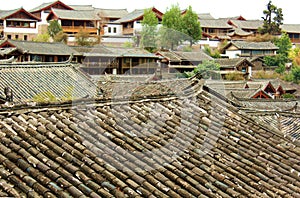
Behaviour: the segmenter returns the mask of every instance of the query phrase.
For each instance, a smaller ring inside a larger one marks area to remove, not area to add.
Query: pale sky
[[[263,16],[263,10],[266,9],[266,6],[269,0],[183,0],[181,1],[167,0],[101,0],[60,0],[64,3],[68,5],[92,5],[98,8],[115,8],[126,9],[130,12],[136,9],[142,9],[154,6],[155,7],[162,12],[164,12],[173,5],[178,4],[181,9],[184,9],[191,5],[193,10],[197,13],[209,13],[215,18],[229,17],[238,16],[242,16],[247,19],[259,19]],[[282,8],[284,17],[284,24],[300,24],[300,10],[299,12],[300,0],[272,0],[272,3],[279,8]],[[0,10],[8,10],[23,7],[27,10],[29,10],[36,7],[44,2],[53,2],[54,0],[12,0],[5,3],[1,3]]]

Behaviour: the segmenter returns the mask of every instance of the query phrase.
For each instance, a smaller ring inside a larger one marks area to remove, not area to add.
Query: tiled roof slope
[[[31,54],[48,55],[72,55],[76,55],[78,54],[77,51],[72,49],[72,48],[65,44],[61,42],[42,42],[26,41],[16,40],[12,40],[8,39],[10,40],[3,40],[3,42],[7,42],[6,41],[14,46],[20,51],[23,53]]]
[[[281,24],[281,29],[286,32],[293,33],[299,33],[300,31],[300,25],[298,24],[283,24],[282,26]]]
[[[186,88],[181,89],[182,93],[173,96],[150,98],[141,98],[137,100],[113,100],[83,101],[69,105],[47,107],[43,106],[34,109],[2,110],[0,124],[0,173],[1,177],[0,188],[0,196],[88,197],[299,197],[300,187],[299,177],[300,169],[300,147],[285,139],[276,132],[257,123],[236,109],[205,91],[199,90],[197,81],[191,81]]]
[[[32,101],[35,96],[51,92],[57,99],[61,99],[67,94],[71,94],[75,98],[81,98],[89,95],[90,97],[95,96],[96,86],[85,74],[81,72],[77,66],[67,63],[33,63],[25,64],[19,63],[21,64],[4,64],[0,65],[0,92],[3,97],[3,91],[5,87],[9,87],[13,90],[14,96],[14,102]]]
[[[135,10],[131,12],[119,19],[113,22],[116,23],[120,23],[129,22],[134,20],[142,16],[143,16],[144,12],[144,9],[135,9]]]
[[[256,42],[240,41],[233,41],[228,44],[228,45],[231,44],[235,45],[238,49],[271,49],[275,50],[279,48],[278,47],[272,43],[270,42]]]
[[[263,25],[263,21],[261,20],[237,20],[231,19],[230,22],[237,27],[243,29],[257,29]]]
[[[65,19],[82,20],[100,20],[101,17],[98,14],[97,10],[67,10],[52,8],[52,12],[60,19]]]
[[[227,20],[223,19],[200,19],[200,23],[201,27],[204,27],[209,28],[207,27],[214,28],[219,28],[232,29],[232,25],[231,27],[227,22]]]
[[[245,110],[249,115],[253,116],[253,118],[258,120],[259,122],[263,122],[279,130],[283,135],[285,137],[291,140],[291,141],[300,140],[300,124],[299,107],[291,109],[288,111],[259,111],[261,112],[250,110]]]

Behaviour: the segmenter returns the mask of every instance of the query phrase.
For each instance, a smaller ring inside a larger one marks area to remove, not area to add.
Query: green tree
[[[38,34],[37,37],[34,38],[33,41],[38,42],[49,42],[50,36],[48,33],[43,33],[45,34]]]
[[[297,47],[291,49],[289,54],[289,58],[293,61],[293,64],[300,66],[300,50],[299,46],[295,46]]]
[[[204,49],[203,51],[208,55],[214,58],[221,58],[221,55],[218,49],[214,49],[214,50],[210,48],[207,44],[206,46],[205,44]]]
[[[273,35],[279,34],[281,33],[281,29],[280,27],[283,23],[283,15],[282,10],[281,8],[277,8],[274,4],[273,5],[271,0],[270,0],[267,5],[267,9],[263,11],[264,17],[262,17],[263,21],[263,26],[257,30],[262,34],[266,34],[267,33]]]
[[[92,42],[91,42],[89,33],[82,28],[81,27],[79,31],[75,36],[75,38],[77,45],[82,46],[91,46],[92,44]]]
[[[188,36],[187,40],[188,39],[190,43],[190,47],[191,46],[195,43],[201,39],[202,35],[202,30],[200,25],[200,21],[198,19],[198,15],[194,12],[193,11],[191,6],[189,6],[189,7],[184,15],[183,14],[182,20],[182,24],[181,31]]]
[[[170,9],[165,12],[162,19],[162,26],[163,26],[160,30],[160,40],[162,47],[173,49],[181,42],[183,35],[181,32],[182,24],[182,20],[181,13],[180,9],[178,5],[172,5]]]
[[[68,35],[62,31],[58,32],[53,38],[53,40],[56,42],[62,42],[66,44],[68,40]]]
[[[152,10],[151,7],[150,9],[146,9],[144,12],[144,16],[142,22],[141,40],[140,42],[142,47],[147,50],[151,52],[153,52],[157,47],[157,43],[156,38],[157,32],[158,20],[155,14]]]
[[[191,77],[197,74],[201,74],[204,79],[211,77],[215,79],[220,79],[220,75],[214,71],[219,71],[220,69],[220,65],[213,60],[206,60],[208,61],[204,61],[201,65],[200,63],[192,72],[185,72],[186,77]]]
[[[299,83],[300,81],[300,66],[296,66],[294,67],[293,67],[291,72],[292,76],[292,81],[296,83]]]
[[[58,34],[61,30],[62,32],[62,28],[61,26],[57,20],[52,20],[51,22],[50,20],[49,26],[47,28],[48,33],[52,39],[53,38],[54,38],[56,34]]]
[[[276,72],[280,73],[284,73],[285,69],[285,63],[286,63],[290,62],[289,55],[292,45],[291,41],[287,34],[284,31],[281,36],[279,38],[275,38],[273,42],[279,48],[276,55],[274,56],[265,56],[264,59],[265,64],[269,66],[278,66],[278,68],[276,70]]]
[[[287,33],[285,32],[283,32],[279,38],[275,38],[274,40],[274,44],[279,48],[277,52],[279,54],[281,54],[284,55],[287,59],[289,55],[289,53],[292,47],[292,43]]]

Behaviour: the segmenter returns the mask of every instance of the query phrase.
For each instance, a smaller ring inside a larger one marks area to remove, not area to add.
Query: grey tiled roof
[[[159,58],[159,57],[152,53],[148,52],[148,51],[141,48],[134,48],[114,47],[99,45],[95,45],[97,46],[89,47],[77,47],[79,46],[71,47],[78,52],[83,54],[83,56],[98,56],[117,57],[142,57]]]
[[[203,50],[199,50],[201,51],[193,52],[189,52],[177,51],[173,52],[175,53],[181,57],[183,59],[191,61],[200,61],[209,60],[213,60],[213,58],[205,53]]]
[[[231,27],[227,22],[227,20],[223,19],[200,19],[200,24],[202,28],[217,28],[232,29],[232,25]]]
[[[121,18],[127,15],[128,13],[127,9],[110,9],[96,8],[97,12],[99,13],[100,17],[115,18]]]
[[[232,36],[236,35],[241,36],[248,36],[253,34],[253,32],[247,32],[243,30],[240,28],[233,28],[233,31],[227,34],[228,36]]]
[[[231,22],[239,28],[244,29],[252,29],[256,30],[257,29],[263,25],[263,21],[261,20],[237,20],[231,19],[230,22]]]
[[[126,15],[119,19],[113,22],[116,23],[120,23],[129,22],[134,20],[142,16],[143,16],[144,12],[144,9],[135,9],[135,10]]]
[[[35,12],[40,10],[51,5],[55,3],[57,1],[53,1],[51,2],[43,3],[40,5],[30,10],[30,12]]]
[[[227,44],[227,46],[231,45],[231,44],[235,46],[239,49],[251,49],[266,50],[268,49],[273,50],[277,50],[278,48],[277,46],[270,42],[256,42],[240,41],[231,41],[231,42]],[[226,46],[225,47],[226,49]]]
[[[23,53],[30,54],[50,55],[69,55],[74,54],[74,56],[77,52],[67,45],[61,42],[36,42],[30,41],[10,40],[6,40],[10,43]]]
[[[96,85],[86,75],[81,72],[77,66],[71,64],[65,63],[13,63],[11,64],[0,64],[1,75],[0,76],[0,92],[3,98],[4,96],[3,91],[5,87],[9,87],[13,90],[14,94],[14,102],[18,103],[26,101],[34,101],[38,95],[43,95],[50,92],[59,100],[63,99],[67,94],[71,94],[72,98],[80,98],[88,96],[92,97],[96,95]]]
[[[75,10],[94,10],[95,8],[91,5],[68,5],[71,7]]]
[[[44,106],[32,108],[24,106],[14,110],[0,108],[0,152],[1,196],[48,197],[70,196],[77,197],[214,197],[299,197],[300,185],[299,179],[300,167],[299,163],[300,149],[297,140],[293,142],[283,137],[283,135],[271,127],[262,125],[263,123],[254,119],[204,90],[188,94],[149,98],[142,98],[138,100],[111,100],[81,101],[71,104]],[[192,81],[184,91],[188,91],[199,83]]]
[[[201,20],[204,19],[216,19],[209,13],[200,13],[198,14],[197,14],[199,19]]]
[[[28,20],[33,21],[37,21],[41,20],[37,17],[28,12],[25,9],[21,8],[17,8],[19,9],[9,10],[0,10],[0,19],[5,19],[6,17],[10,17],[9,16],[18,12],[21,11],[24,13],[26,13],[26,15],[28,15],[32,18],[30,19],[24,18],[24,19],[21,17],[16,18],[13,20],[23,20],[28,21]]]
[[[60,19],[85,20],[100,20],[100,16],[99,16],[97,11],[95,10],[68,10],[58,9],[52,8],[52,10],[56,16]]]
[[[61,1],[59,0],[55,0],[55,1],[44,3],[43,3],[40,5],[30,10],[31,13],[40,11],[44,9],[48,9],[52,7],[53,7],[58,4],[61,5],[62,5],[68,9],[71,9],[69,10],[73,9],[73,8],[65,4]]]
[[[282,32],[283,31],[290,33],[300,33],[300,24],[285,24],[281,25]]]
[[[219,66],[222,67],[235,67],[242,63],[243,62],[248,62],[248,63],[250,66],[253,65],[247,58],[229,58],[231,59],[227,58],[217,58],[219,59],[215,59],[215,62],[221,65]]]
[[[163,57],[169,60],[170,61],[174,62],[189,61],[198,61],[213,60],[213,58],[206,54],[204,51],[200,50],[201,51],[193,52],[173,51],[158,51],[157,53],[161,55]]]
[[[250,109],[251,108],[246,108],[242,111],[244,111],[249,115],[250,115],[255,119],[259,121],[269,125],[277,129],[281,132],[283,136],[291,140],[292,141],[299,141],[300,139],[300,120],[299,111],[300,113],[299,105],[299,101],[268,101],[265,102],[265,106],[270,105],[276,110],[266,110],[267,108],[266,109],[258,110],[257,107]],[[289,109],[286,109],[280,110],[280,108],[288,107],[290,105]],[[284,103],[289,103],[287,104],[289,105],[285,104]]]
[[[0,10],[0,18],[3,19],[12,14],[19,10],[20,9],[15,9],[13,10]]]

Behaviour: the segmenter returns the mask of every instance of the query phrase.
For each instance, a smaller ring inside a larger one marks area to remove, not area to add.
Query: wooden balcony
[[[97,28],[93,27],[89,27],[73,26],[62,26],[63,31],[66,32],[70,32],[77,33],[82,29],[87,32],[91,34],[97,34]]]
[[[134,33],[134,28],[123,28],[123,34],[126,35],[133,35]]]

